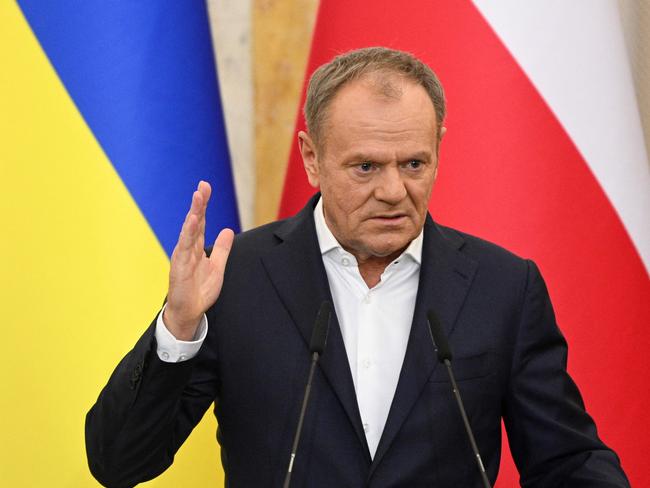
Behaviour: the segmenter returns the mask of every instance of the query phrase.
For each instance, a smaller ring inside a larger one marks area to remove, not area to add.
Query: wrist
[[[196,318],[188,319],[180,319],[169,306],[166,306],[163,311],[163,324],[176,339],[182,341],[192,341],[195,335],[201,320],[200,316]]]

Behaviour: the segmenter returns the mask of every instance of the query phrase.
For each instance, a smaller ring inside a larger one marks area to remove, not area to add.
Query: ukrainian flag
[[[154,316],[166,291],[169,258],[195,186],[201,178],[210,182],[214,188],[208,220],[208,243],[224,225],[238,230],[238,219],[205,2],[196,0],[75,0],[0,0],[0,291],[0,392],[0,485],[19,487],[97,487],[87,468],[84,444],[84,418],[118,361],[129,350]],[[210,413],[179,453],[175,465],[151,486],[218,486],[223,483],[214,433],[216,426]]]

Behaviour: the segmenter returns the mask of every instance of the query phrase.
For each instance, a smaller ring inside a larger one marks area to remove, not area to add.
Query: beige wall
[[[208,0],[211,25],[217,60],[226,125],[232,162],[241,223],[243,229],[247,229],[254,225],[255,168],[253,122],[254,118],[253,106],[252,57],[251,0]]]
[[[619,0],[622,23],[638,100],[643,125],[647,151],[650,155],[650,0]]]
[[[299,101],[316,13],[318,0],[253,0],[253,26],[254,40],[253,44],[255,109],[255,146],[257,187],[255,210],[255,223],[260,224],[276,219],[291,144],[297,144],[294,129]]]
[[[290,146],[294,142],[293,131],[318,0],[208,0],[213,36],[217,58],[228,136],[231,152],[241,220],[244,229],[275,219],[277,212]]]
[[[210,9],[224,100],[225,112],[243,227],[247,228],[275,219],[290,147],[296,141],[293,131],[318,0],[208,0]],[[650,0],[618,0],[644,127],[646,145],[650,150]]]

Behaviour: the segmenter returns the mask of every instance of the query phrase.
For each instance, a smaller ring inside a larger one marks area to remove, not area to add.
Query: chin
[[[403,251],[409,244],[411,240],[407,240],[402,243],[389,243],[391,244],[382,243],[372,246],[373,245],[367,247],[371,250],[371,254],[377,257],[386,257],[392,254]]]

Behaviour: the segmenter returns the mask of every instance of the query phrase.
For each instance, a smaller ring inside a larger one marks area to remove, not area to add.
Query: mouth
[[[380,215],[374,216],[370,219],[373,221],[388,225],[397,225],[401,224],[406,221],[408,215],[402,214],[384,214]]]

